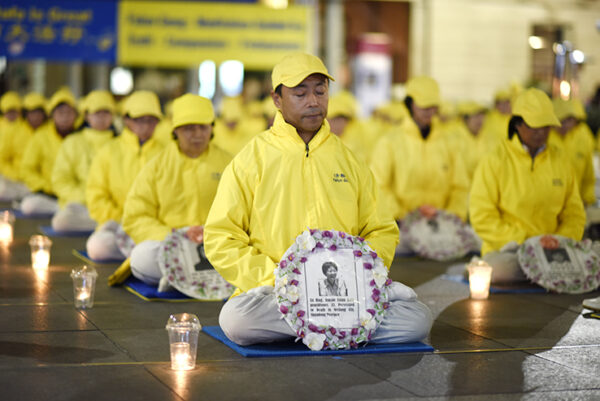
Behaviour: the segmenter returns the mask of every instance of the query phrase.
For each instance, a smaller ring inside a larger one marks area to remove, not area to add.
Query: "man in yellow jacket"
[[[52,174],[52,183],[54,191],[57,196],[61,210],[56,213],[52,220],[52,227],[57,231],[82,231],[93,230],[97,224],[91,219],[85,204],[85,195],[88,172],[93,158],[100,148],[114,137],[114,132],[111,128],[115,109],[115,103],[111,93],[103,90],[97,90],[89,93],[84,100],[82,109],[88,126],[64,140],[58,152]]]
[[[221,328],[232,341],[242,345],[281,340],[296,337],[295,331],[281,318],[273,290],[275,267],[287,249],[306,228],[333,229],[364,237],[382,258],[387,267],[391,265],[399,231],[395,223],[378,202],[378,192],[372,175],[367,166],[353,155],[330,130],[326,121],[330,75],[320,59],[304,53],[294,53],[283,58],[272,71],[273,99],[278,110],[272,127],[254,138],[232,161],[225,170],[205,226],[205,251],[212,265],[229,282],[237,288],[236,293],[222,308],[219,319]],[[392,293],[390,310],[371,341],[378,342],[398,342],[422,340],[427,334],[433,322],[429,310],[413,296],[406,299]],[[344,174],[345,180],[334,178]],[[403,287],[399,282],[393,288]]]
[[[131,243],[120,227],[125,200],[133,182],[142,167],[156,156],[165,146],[164,142],[155,137],[155,129],[162,115],[157,95],[148,91],[137,91],[129,96],[124,106],[125,122],[126,126],[118,137],[112,139],[99,150],[93,160],[88,173],[86,189],[86,202],[90,215],[98,224],[97,230],[88,240],[86,245],[88,254],[92,259],[118,259],[126,256],[128,246],[119,248],[117,241],[118,236],[124,241],[120,244]]]
[[[521,93],[515,100],[509,127],[509,138],[502,141],[501,145],[482,159],[475,173],[470,194],[470,218],[473,227],[483,241],[481,253],[493,268],[492,282],[503,283],[524,280],[525,276],[519,266],[516,251],[519,245],[527,239],[538,235],[555,234],[581,241],[585,224],[585,215],[575,176],[567,156],[554,146],[547,143],[550,127],[561,125],[554,113],[552,103],[546,94],[539,90],[531,88]]]
[[[28,142],[21,161],[21,172],[23,180],[30,190],[37,193],[24,198],[21,204],[21,209],[24,214],[45,213],[55,213],[59,208],[56,200],[51,178],[54,165],[58,151],[64,139],[76,130],[76,121],[78,116],[76,100],[68,88],[60,88],[51,98],[47,106],[47,111],[53,121],[40,127]]]
[[[186,94],[173,101],[173,132],[177,140],[171,141],[163,151],[143,168],[135,180],[125,202],[123,218],[123,228],[136,244],[131,254],[131,271],[134,276],[149,284],[158,284],[162,276],[158,263],[158,252],[162,242],[172,229],[187,228],[187,238],[198,243],[203,243],[203,228],[217,189],[221,174],[231,159],[230,155],[211,142],[215,116],[210,100],[196,95]]]

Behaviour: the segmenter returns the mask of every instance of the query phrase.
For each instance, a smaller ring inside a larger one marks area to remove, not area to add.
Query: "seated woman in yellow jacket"
[[[102,146],[114,137],[114,131],[111,129],[115,107],[115,103],[111,93],[103,90],[91,91],[86,97],[82,109],[88,126],[70,136],[64,140],[58,152],[52,175],[52,183],[53,189],[58,198],[60,209],[52,218],[52,227],[57,231],[80,231],[93,230],[97,223],[92,220],[85,205],[85,194],[88,171],[94,156]]]
[[[342,91],[329,98],[327,119],[330,125],[330,131],[340,138],[345,145],[357,156],[367,162],[374,144],[369,139],[367,126],[363,122],[358,119],[358,105],[353,95],[347,91]]]
[[[13,148],[12,143],[24,139],[28,139],[30,135],[29,126],[25,119],[21,118],[23,104],[19,96],[16,92],[8,91],[0,99],[0,110],[3,114],[0,123],[0,199],[8,201],[21,198],[29,193],[29,191],[26,186],[18,181],[18,163],[20,160],[24,146],[19,147],[18,150]]]
[[[203,243],[203,227],[218,186],[221,174],[231,159],[230,155],[211,142],[213,125],[215,117],[210,100],[196,95],[186,94],[173,101],[173,131],[176,141],[172,141],[161,153],[143,168],[134,182],[125,202],[123,218],[123,228],[136,244],[131,254],[131,269],[134,276],[149,284],[158,284],[162,276],[158,263],[158,251],[162,242],[172,229],[187,228],[187,235],[189,239],[198,243]]]
[[[551,130],[548,139],[548,143],[561,148],[568,157],[574,170],[581,197],[586,207],[589,207],[596,203],[595,188],[595,180],[593,164],[593,155],[594,139],[591,133],[580,129],[578,120],[576,116],[576,107],[573,100],[565,100],[557,98],[553,100],[554,111],[561,125]]]
[[[21,162],[21,177],[30,190],[35,193],[24,198],[21,204],[21,209],[24,214],[47,213],[55,213],[58,209],[58,204],[56,200],[51,178],[54,165],[58,151],[64,139],[77,129],[76,124],[78,115],[76,101],[69,89],[61,87],[51,98],[47,106],[47,111],[51,118],[51,122],[40,127],[27,143]]]
[[[470,194],[469,207],[471,225],[483,241],[481,253],[493,268],[492,283],[503,283],[524,280],[525,276],[519,266],[516,251],[519,244],[532,237],[547,234],[555,234],[581,241],[585,223],[585,215],[575,176],[567,156],[558,148],[547,142],[550,127],[561,125],[554,113],[552,103],[545,93],[537,89],[527,89],[515,99],[507,137],[495,150],[482,159],[475,173]]]
[[[119,248],[116,235],[123,234],[120,226],[125,199],[135,178],[143,166],[147,163],[163,149],[165,143],[154,136],[155,129],[162,115],[157,95],[148,91],[137,91],[130,95],[124,105],[124,122],[126,126],[118,137],[109,140],[97,153],[93,160],[88,173],[86,189],[86,202],[90,216],[98,223],[98,228],[87,241],[87,253],[93,259],[117,259],[126,257]],[[128,242],[126,236],[123,241]]]
[[[399,127],[385,135],[378,141],[371,157],[371,167],[382,194],[383,200],[397,221],[401,221],[408,213],[418,209],[428,218],[434,218],[438,209],[460,216],[461,220],[466,220],[467,209],[468,180],[465,168],[456,144],[447,133],[440,129],[439,123],[435,117],[440,100],[438,84],[431,78],[422,76],[409,79],[407,86],[407,95],[405,102],[410,115],[405,118]],[[402,241],[399,251],[408,250],[406,242]]]

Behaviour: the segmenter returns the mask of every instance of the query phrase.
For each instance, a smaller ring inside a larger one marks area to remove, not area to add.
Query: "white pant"
[[[95,229],[96,223],[89,215],[87,207],[80,203],[73,202],[67,204],[63,209],[56,212],[51,221],[52,227],[55,231],[90,231]]]
[[[46,195],[40,194],[31,194],[24,197],[21,203],[20,208],[24,215],[38,214],[45,214],[56,213],[59,209],[57,200]]]
[[[4,177],[0,177],[0,199],[5,201],[9,201],[21,199],[27,195],[31,194],[28,188],[22,183],[8,179]]]
[[[273,292],[273,287],[260,287],[230,299],[224,305],[219,316],[219,324],[228,338],[232,341],[243,346],[259,343],[265,343],[295,338],[296,334],[284,319],[279,311],[275,296]],[[409,288],[398,283],[394,283],[390,292],[390,305],[382,322],[371,339],[372,343],[405,343],[423,340],[428,334],[433,322],[432,314],[427,306],[416,299],[413,291]]]
[[[88,239],[86,243],[86,248],[89,258],[97,260],[104,260],[125,259],[126,255],[123,254],[119,248],[117,241],[117,230],[118,232],[120,227],[117,222],[110,220],[97,229]]]
[[[133,276],[148,284],[154,285],[159,284],[162,274],[158,262],[158,255],[161,243],[161,241],[149,240],[148,241],[144,241],[134,247],[131,253],[130,259],[131,271]]]
[[[487,254],[482,258],[494,269],[492,271],[491,284],[504,284],[528,281],[520,266],[518,260],[517,251],[515,248],[514,250],[494,251]]]

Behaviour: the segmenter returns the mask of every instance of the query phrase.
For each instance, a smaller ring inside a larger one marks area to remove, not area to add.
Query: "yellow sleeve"
[[[110,178],[119,179],[119,177],[110,177],[111,171],[110,146],[105,146],[94,158],[89,170],[86,188],[86,202],[90,216],[99,224],[102,224],[109,220],[114,220],[118,222],[121,220],[121,211],[117,203],[113,198],[110,191]]]
[[[76,202],[85,203],[85,184],[79,180],[76,170],[78,164],[75,159],[80,155],[76,155],[76,148],[71,144],[74,142],[67,139],[60,147],[54,163],[52,174],[52,186],[55,194],[58,196],[61,207],[70,202]]]
[[[153,240],[162,241],[172,229],[158,219],[159,211],[159,203],[158,194],[159,188],[157,188],[158,181],[154,173],[164,166],[159,166],[162,157],[154,160],[146,165],[137,176],[128,194],[124,205],[123,218],[123,227],[125,231],[134,241],[137,244],[147,240]]]
[[[593,165],[593,161],[591,152],[586,156],[585,168],[583,174],[581,186],[580,191],[582,199],[585,205],[596,204],[595,183],[596,180]]]
[[[42,158],[43,147],[38,138],[40,138],[35,136],[29,142],[24,152],[21,162],[21,172],[23,181],[32,192],[43,191],[47,193],[52,193],[52,189],[44,178],[42,170],[42,164],[43,156]],[[42,134],[44,133],[40,132],[35,135],[43,135]]]
[[[492,250],[498,250],[507,243],[511,241],[515,241],[521,244],[526,238],[526,232],[522,229],[503,220],[499,206],[500,196],[496,170],[491,158],[489,156],[482,159],[475,171],[469,199],[469,208],[470,222],[472,226],[484,243],[484,248],[482,253]]]
[[[244,167],[238,168],[235,160],[228,165],[223,174],[204,229],[205,251],[208,258],[213,266],[221,275],[227,281],[244,292],[267,283],[275,284],[273,272],[277,263],[268,256],[259,252],[251,243],[248,233],[250,213],[253,201],[253,189],[256,185],[256,178],[249,176]]]
[[[372,174],[365,165],[364,170],[367,172],[361,181],[359,197],[359,212],[360,236],[366,239],[369,243],[371,247],[383,260],[386,266],[390,267],[394,257],[396,247],[399,241],[399,231],[398,226],[390,212],[381,202],[379,191]]]
[[[6,133],[0,136],[0,173],[6,177],[13,180],[18,180],[18,169],[13,166],[12,161],[12,136],[10,133]],[[17,132],[16,135],[21,134]]]
[[[564,206],[558,217],[558,225],[556,234],[571,238],[578,241],[582,239],[585,226],[586,218],[585,210],[575,178],[575,174],[573,173],[568,175],[568,185],[566,186],[566,190]],[[571,167],[569,166],[565,166],[565,170]]]
[[[377,141],[372,154],[370,167],[379,190],[382,206],[391,212],[393,218],[399,218],[409,212],[401,203],[399,199],[394,194],[394,172],[392,147],[386,137]]]
[[[451,144],[449,140],[448,147],[452,162],[452,180],[449,197],[446,206],[446,210],[460,217],[464,221],[466,220],[467,216],[469,185],[469,179],[466,167],[461,155],[462,147]]]

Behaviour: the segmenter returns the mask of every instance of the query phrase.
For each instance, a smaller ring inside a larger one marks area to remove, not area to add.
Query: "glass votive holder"
[[[467,267],[469,275],[469,279],[470,297],[473,299],[487,299],[489,295],[489,291],[492,272],[492,267],[482,260],[477,260],[470,263]]]
[[[3,211],[0,215],[0,245],[6,246],[13,242],[13,228],[15,220],[14,214],[10,211]]]
[[[73,281],[74,301],[75,308],[80,309],[88,309],[93,307],[96,279],[98,275],[93,266],[84,266],[71,270],[71,277]]]
[[[50,250],[52,242],[48,237],[41,235],[32,235],[29,242],[31,249],[31,257],[32,267],[37,270],[40,269],[47,269],[49,264],[50,258]]]
[[[185,313],[170,315],[166,327],[169,336],[170,348],[171,368],[174,370],[189,370],[194,369],[196,361],[197,350],[198,334],[201,329],[200,323],[196,315]]]

